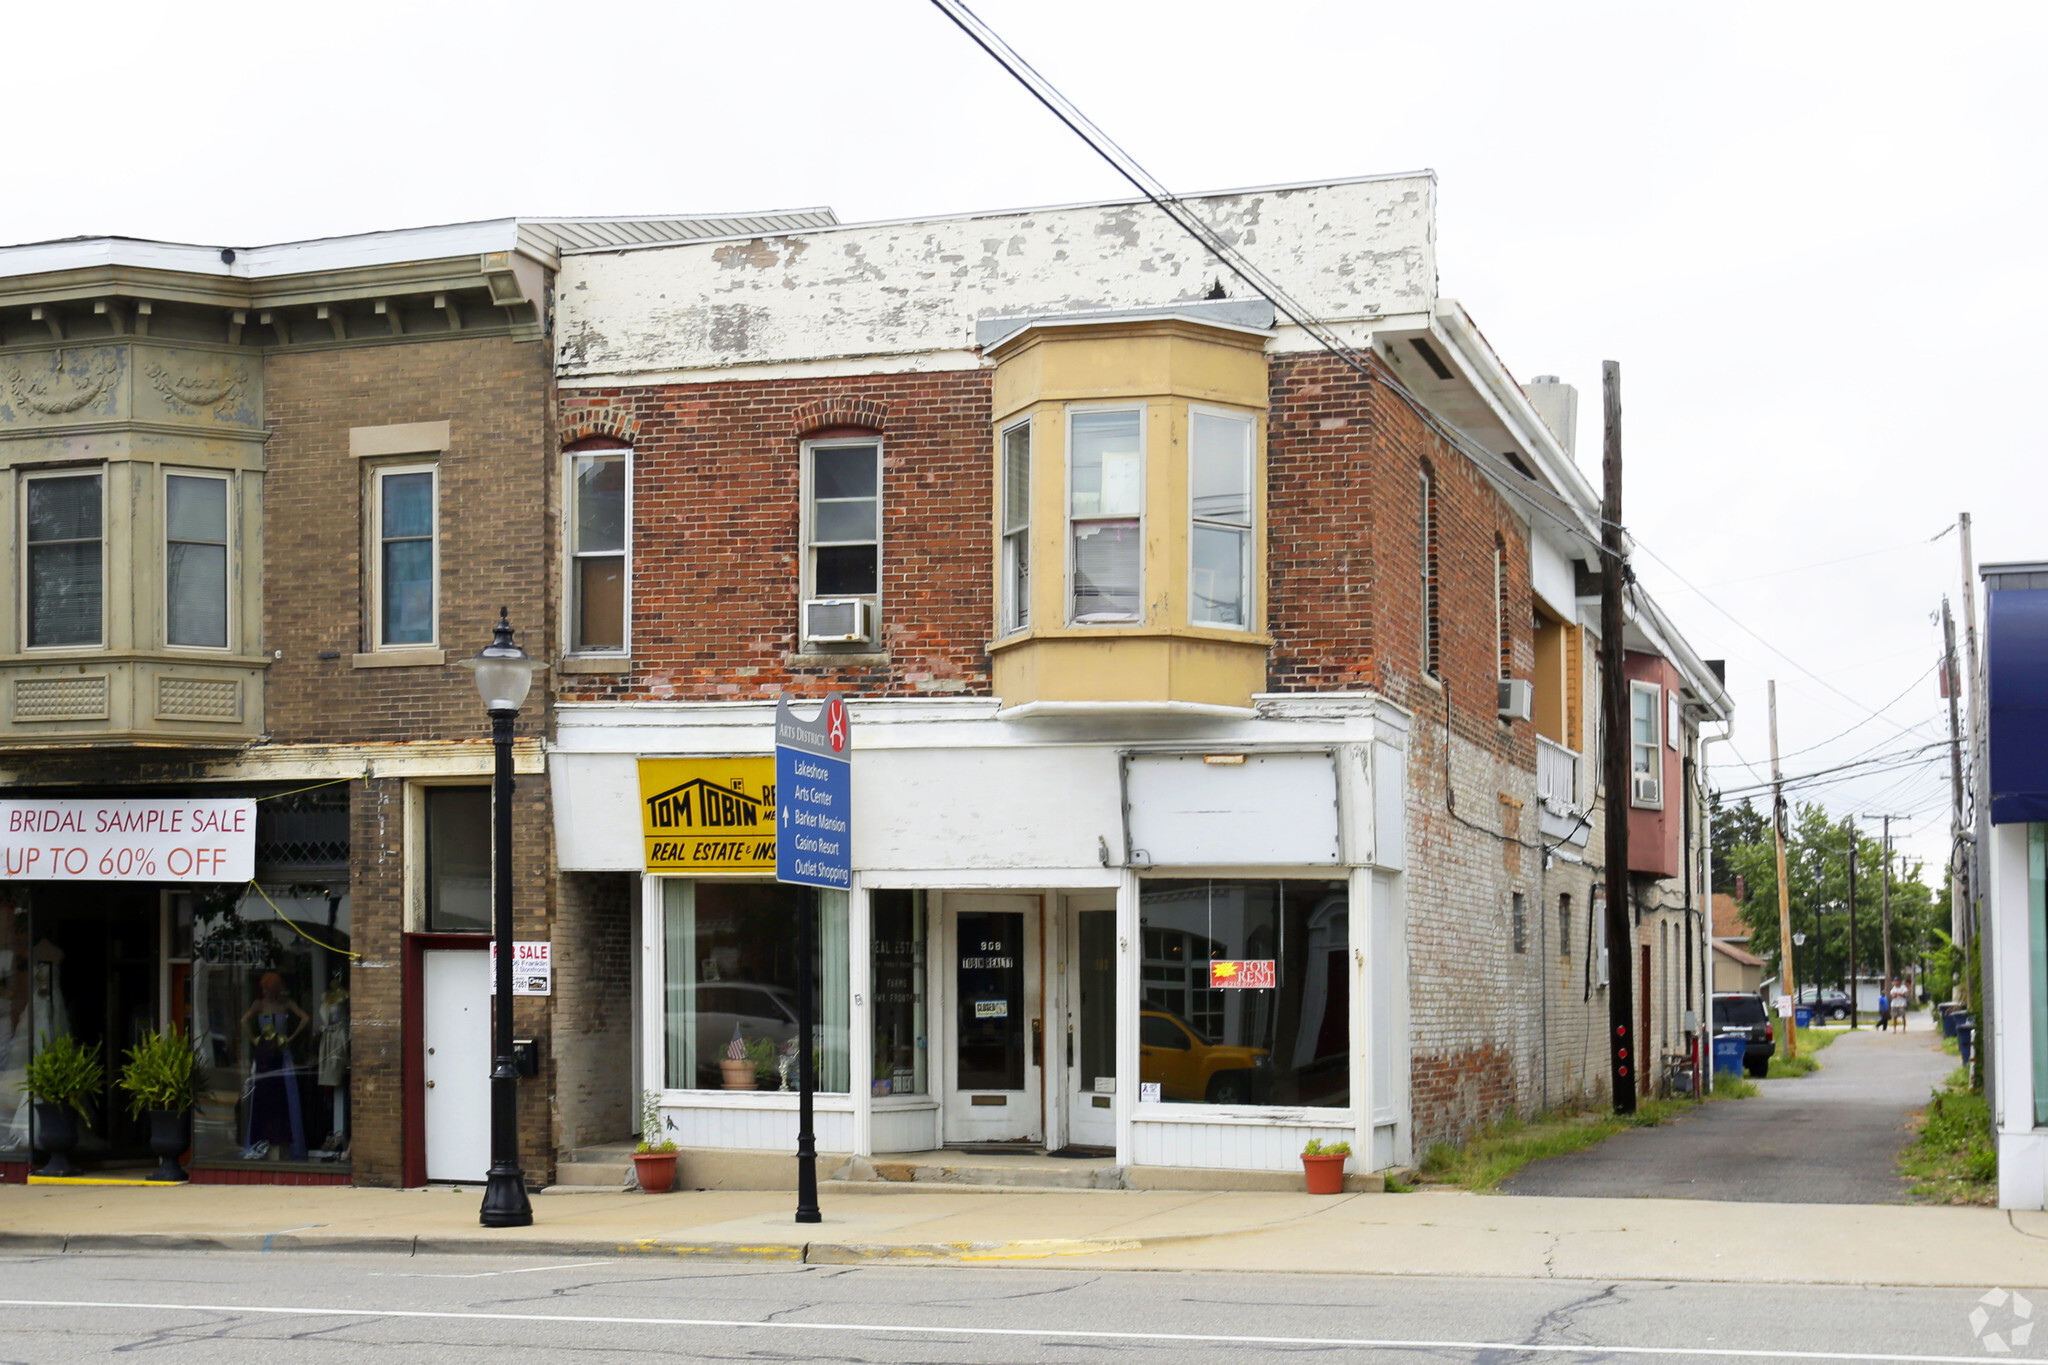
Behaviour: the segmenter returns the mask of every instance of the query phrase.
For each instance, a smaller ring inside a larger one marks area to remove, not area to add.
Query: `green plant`
[[[130,1096],[130,1113],[138,1117],[146,1111],[157,1110],[185,1113],[196,1104],[196,1074],[199,1057],[183,1029],[174,1029],[168,1034],[152,1031],[126,1053],[126,1060],[117,1082]]]
[[[1970,1089],[1967,1074],[1960,1066],[1949,1076],[1943,1090],[1935,1093],[1922,1117],[1919,1136],[1900,1156],[1900,1171],[1916,1182],[1911,1193],[1926,1202],[1993,1205],[1997,1191],[1997,1158],[1986,1097]]]
[[[776,1063],[776,1048],[774,1042],[766,1037],[755,1037],[746,1040],[744,1047],[745,1059],[753,1064],[758,1079],[765,1080],[778,1078]]]
[[[1350,1157],[1352,1149],[1346,1140],[1326,1145],[1319,1139],[1310,1139],[1304,1148],[1301,1155],[1308,1156],[1319,1155],[1345,1157]]]
[[[642,1107],[641,1139],[636,1149],[636,1154],[672,1154],[678,1151],[677,1144],[672,1140],[652,1141],[653,1137],[662,1131],[657,1092],[643,1090]]]
[[[105,1075],[99,1043],[88,1049],[67,1034],[51,1042],[30,1060],[19,1089],[37,1101],[75,1109],[83,1118],[90,1119],[87,1103],[104,1089]]]
[[[1706,1097],[1709,1101],[1727,1099],[1753,1098],[1761,1093],[1753,1081],[1741,1076],[1726,1074],[1715,1077],[1712,1089]]]

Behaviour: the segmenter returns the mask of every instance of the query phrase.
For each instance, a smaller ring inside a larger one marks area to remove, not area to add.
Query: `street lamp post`
[[[513,910],[511,857],[513,772],[512,745],[514,724],[529,690],[534,673],[546,667],[515,645],[507,611],[502,607],[492,643],[461,665],[470,667],[492,723],[494,754],[493,817],[493,931],[496,960],[494,978],[494,1063],[492,1072],[491,1159],[479,1221],[486,1227],[524,1227],[532,1224],[532,1210],[518,1159],[517,1117],[518,1079],[513,1054]]]

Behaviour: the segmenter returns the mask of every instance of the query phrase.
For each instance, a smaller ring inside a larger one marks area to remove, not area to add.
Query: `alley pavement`
[[[1874,1204],[1906,1201],[1909,1185],[1897,1172],[1898,1156],[1911,1139],[1907,1121],[1958,1064],[1940,1046],[1924,1014],[1915,1014],[1911,1031],[1880,1034],[1872,1030],[1846,1033],[1817,1055],[1822,1069],[1799,1078],[1756,1082],[1762,1094],[1753,1099],[1711,1104],[1671,1124],[1627,1131],[1586,1151],[1532,1163],[1500,1187],[1512,1195],[1626,1198],[1648,1197],[1799,1204]]]

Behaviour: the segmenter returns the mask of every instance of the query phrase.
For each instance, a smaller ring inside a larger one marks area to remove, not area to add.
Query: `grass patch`
[[[1698,1108],[1701,1101],[1684,1098],[1664,1099],[1640,1099],[1635,1114],[1624,1118],[1604,1109],[1567,1108],[1551,1111],[1528,1120],[1512,1117],[1488,1126],[1462,1144],[1440,1144],[1427,1151],[1418,1171],[1424,1182],[1453,1185],[1476,1191],[1490,1191],[1531,1162],[1585,1150],[1627,1129],[1658,1126]],[[1758,1093],[1752,1084],[1720,1076],[1712,1098],[1744,1098]]]
[[[1772,1056],[1769,1062],[1766,1078],[1774,1080],[1802,1077],[1820,1069],[1820,1063],[1806,1051],[1796,1057],[1786,1056],[1782,1052]]]
[[[1755,1083],[1744,1076],[1721,1074],[1714,1078],[1713,1087],[1706,1097],[1710,1100],[1752,1098],[1761,1093]]]
[[[1911,1192],[1918,1201],[1941,1204],[1996,1205],[1997,1190],[1997,1161],[1987,1101],[1983,1095],[1969,1090],[1966,1070],[1956,1069],[1916,1120],[1920,1135],[1900,1156],[1900,1172],[1915,1182]]]

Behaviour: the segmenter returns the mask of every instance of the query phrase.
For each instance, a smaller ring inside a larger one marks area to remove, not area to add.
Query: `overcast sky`
[[[1733,751],[1767,776],[1765,679],[1777,677],[1788,774],[1940,739],[1946,722],[1933,677],[1940,595],[1960,590],[1957,536],[1927,542],[1971,510],[1979,561],[2048,557],[2036,392],[2045,313],[2042,53],[2048,6],[1420,4],[980,0],[975,10],[1177,192],[1431,168],[1439,176],[1442,291],[1464,302],[1518,378],[1554,372],[1582,390],[1580,462],[1598,480],[1599,361],[1623,364],[1629,525],[1649,550],[1637,568],[1704,657],[1726,657],[1739,712]],[[830,205],[845,221],[1117,197],[1127,188],[923,0],[448,5],[426,0],[211,11],[117,0],[93,9],[91,59],[17,62],[9,78],[20,136],[0,209],[0,242],[103,233],[236,245],[513,214],[617,214]],[[1836,811],[1910,813],[1904,847],[1937,863],[1946,845],[1944,762],[1815,790]],[[78,10],[15,6],[7,46],[22,53],[77,52]],[[1756,779],[1719,745],[1715,779],[1730,789]]]

